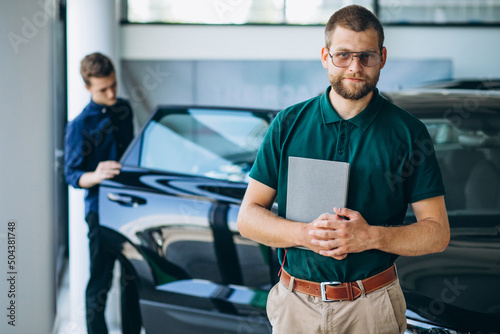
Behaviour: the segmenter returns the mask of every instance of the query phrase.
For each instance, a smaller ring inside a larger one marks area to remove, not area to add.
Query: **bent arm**
[[[325,256],[330,256],[340,260],[350,253],[357,253],[368,250],[373,249],[404,256],[415,256],[444,251],[450,241],[450,229],[443,196],[439,196],[412,203],[412,207],[417,219],[414,224],[403,226],[370,226],[359,212],[345,208],[339,209],[334,209],[336,215],[330,215],[321,220],[315,221],[312,232],[313,238],[312,243],[319,248],[318,253]],[[347,217],[347,220],[342,217]]]
[[[449,223],[444,200],[444,196],[438,196],[410,204],[416,216],[417,222],[406,226],[381,228],[379,235],[378,249],[395,254],[406,256],[415,256],[444,251],[450,240],[450,232]]]
[[[251,178],[238,215],[237,224],[239,231],[243,236],[265,245],[273,247],[283,248],[300,246],[311,247],[309,233],[309,224],[287,220],[277,216],[270,211],[272,205],[276,196],[276,190]]]

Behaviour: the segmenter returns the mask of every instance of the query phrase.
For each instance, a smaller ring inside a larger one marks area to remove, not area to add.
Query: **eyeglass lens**
[[[336,52],[331,55],[332,61],[335,66],[340,67],[348,67],[351,63],[354,57],[358,57],[358,58],[362,66],[370,67],[375,66],[379,64],[381,60],[380,54],[373,52]]]

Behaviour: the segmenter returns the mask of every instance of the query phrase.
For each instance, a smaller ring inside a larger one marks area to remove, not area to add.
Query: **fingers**
[[[319,254],[324,256],[331,257],[337,260],[342,260],[346,258],[348,254],[349,253],[345,253],[341,252],[337,249],[336,250],[324,251],[320,251]]]
[[[96,169],[96,173],[97,173],[100,179],[110,179],[120,174],[121,168],[122,168],[121,164],[115,161],[104,161],[99,163]]]
[[[334,239],[325,239],[315,238],[311,240],[311,244],[312,244],[318,247],[318,249],[329,250],[339,247],[340,244],[338,240]]]
[[[108,161],[103,161],[98,164],[98,168],[101,167],[101,168],[110,169],[121,169],[121,167],[122,167],[120,163],[116,161],[112,161],[110,160]]]
[[[332,214],[330,213],[324,213],[317,218],[317,219],[313,221],[315,227],[324,228],[336,228],[334,223],[336,222],[349,220],[355,218],[360,214],[358,212],[348,209],[342,209],[334,208],[334,212],[335,210],[339,211]]]
[[[105,179],[110,179],[120,174],[120,170],[118,169],[111,169],[107,170],[103,170],[101,176]]]
[[[346,220],[351,220],[359,217],[360,215],[360,213],[356,211],[346,208],[334,208],[334,212],[338,215],[343,217],[344,218],[349,218]]]
[[[312,223],[313,227],[313,230],[324,229],[328,229],[335,230],[339,228],[341,226],[347,222],[344,219],[337,215],[332,215],[332,219],[317,220]]]
[[[345,208],[334,208],[334,213],[324,213],[311,223],[309,231],[310,242],[312,246],[311,249],[321,255],[341,260],[345,258],[349,252],[355,252],[355,248],[352,248],[353,231],[354,226],[357,226],[362,217],[359,212]]]
[[[337,224],[335,229],[331,228],[325,229],[327,228],[313,229],[309,230],[309,234],[313,241],[315,239],[322,240],[333,240],[345,238],[347,234],[345,230],[340,226]]]
[[[347,222],[335,214],[327,214],[329,215],[321,216],[310,224],[309,232],[309,236],[313,239],[328,240],[337,239],[339,236],[339,229],[343,229]],[[319,219],[323,217],[325,219]]]
[[[322,214],[316,219],[314,220],[317,221],[321,221],[333,219],[338,215],[334,214],[328,213],[324,213]]]
[[[313,239],[311,242],[314,246],[313,250],[319,254],[328,257],[332,257],[338,260],[341,260],[345,258],[349,252],[345,249],[347,249],[343,244],[343,243],[337,240],[323,240]]]
[[[310,238],[311,236],[310,242],[314,251],[321,255],[334,257],[340,260],[344,254],[339,252],[339,247],[343,246],[344,242],[340,236],[343,233],[336,230],[326,229],[313,229],[309,231]]]

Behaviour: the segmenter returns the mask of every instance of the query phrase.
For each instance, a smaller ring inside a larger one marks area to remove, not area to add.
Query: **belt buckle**
[[[321,289],[321,297],[323,302],[338,302],[341,300],[331,300],[327,299],[326,293],[326,289],[325,289],[327,285],[338,286],[342,284],[341,282],[337,281],[333,281],[329,282],[322,282],[320,283]]]

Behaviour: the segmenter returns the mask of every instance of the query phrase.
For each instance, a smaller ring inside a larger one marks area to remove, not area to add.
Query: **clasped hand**
[[[371,248],[370,246],[371,242],[370,233],[371,227],[362,216],[359,212],[344,208],[340,209],[334,208],[335,214],[323,214],[307,226],[310,245],[308,247],[320,255],[332,257],[338,260],[342,260],[350,253],[357,253]]]

